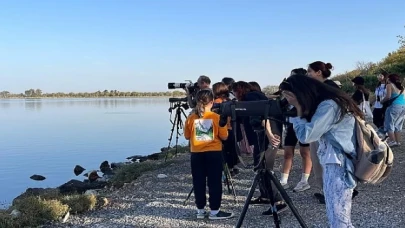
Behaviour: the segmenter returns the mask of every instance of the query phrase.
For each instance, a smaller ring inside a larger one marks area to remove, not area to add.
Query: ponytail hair
[[[200,90],[196,95],[196,102],[197,100],[196,109],[196,113],[201,119],[203,116],[205,111],[205,107],[211,102],[214,100],[214,96],[211,90],[205,89],[207,90]]]

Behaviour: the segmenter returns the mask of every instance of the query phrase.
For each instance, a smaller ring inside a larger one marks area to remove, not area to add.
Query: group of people
[[[375,90],[375,96],[373,101],[371,101],[370,90],[365,85],[365,80],[361,77],[357,77],[352,80],[353,84],[356,88],[356,90],[352,97],[353,99],[365,113],[369,110],[369,116],[374,124],[379,130],[378,132],[382,138],[387,139],[388,145],[391,147],[401,146],[401,133],[405,117],[405,101],[404,88],[400,76],[397,74],[389,74],[383,70],[377,77],[378,79],[378,84]],[[367,107],[371,102],[372,109]]]
[[[351,212],[352,200],[358,193],[355,189],[357,182],[354,176],[354,165],[350,157],[356,157],[355,116],[366,117],[363,104],[368,104],[371,95],[365,87],[364,79],[359,77],[352,80],[357,91],[351,96],[342,91],[340,82],[330,80],[332,64],[317,61],[308,65],[307,70],[300,68],[292,70],[290,76],[281,83],[279,92],[267,97],[256,82],[235,81],[231,78],[225,78],[220,82],[213,84],[211,90],[211,80],[206,76],[201,76],[198,80],[199,92],[188,97],[195,97],[195,103],[190,99],[190,105],[193,109],[185,124],[183,136],[190,141],[191,163],[195,200],[197,208],[197,218],[224,219],[234,217],[233,213],[220,210],[222,194],[222,174],[225,161],[234,176],[238,174],[238,157],[236,153],[234,131],[241,151],[245,140],[253,151],[253,167],[258,167],[263,151],[266,158],[265,168],[272,170],[278,149],[283,141],[284,159],[280,181],[281,185],[288,189],[288,178],[292,165],[295,147],[298,142],[302,159],[302,177],[293,190],[297,192],[309,189],[308,179],[313,168],[315,182],[321,190],[314,195],[320,202],[325,204],[330,227],[353,227],[351,220]],[[398,146],[400,142],[400,134],[405,116],[405,98],[399,75],[382,73],[378,78],[380,82],[376,91],[376,100],[373,104],[373,121],[383,134],[388,134],[390,146]],[[227,125],[222,127],[218,124],[221,117],[212,110],[213,105],[231,100],[244,101],[255,101],[273,99],[280,96],[287,101],[291,109],[295,109],[297,116],[289,118],[284,128],[280,122],[263,120],[258,117],[253,117],[238,119],[237,129],[233,129],[229,119]],[[266,190],[259,184],[260,196],[250,202],[252,204],[270,204],[270,198]],[[272,185],[277,212],[282,212],[287,206],[276,189]],[[205,212],[206,200],[206,184],[208,184],[210,213]],[[262,215],[272,215],[272,206]],[[263,131],[257,131],[257,118]],[[264,141],[264,149],[261,142]],[[283,127],[285,131],[283,138]]]

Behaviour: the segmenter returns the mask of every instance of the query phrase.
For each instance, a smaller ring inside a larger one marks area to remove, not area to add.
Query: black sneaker
[[[284,212],[282,211],[286,211],[288,206],[286,205],[288,204],[283,203],[281,204],[277,204],[276,206],[277,212],[278,214]],[[269,208],[268,210],[262,213],[262,215],[266,215],[273,216],[273,212],[272,208]]]
[[[234,217],[234,215],[235,214],[222,211],[220,211],[215,215],[210,214],[209,217],[210,220],[219,220],[228,219]]]
[[[271,203],[270,200],[262,198],[263,197],[259,197],[255,199],[250,201],[250,204],[254,205],[259,204],[269,204]]]
[[[353,199],[359,194],[358,190],[354,189],[353,191],[352,198]]]
[[[317,198],[320,204],[325,204],[325,198],[323,194],[319,193],[315,193],[314,195],[316,199]]]

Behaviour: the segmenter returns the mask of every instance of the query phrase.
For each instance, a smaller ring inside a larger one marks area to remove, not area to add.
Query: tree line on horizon
[[[176,90],[175,91],[159,92],[137,92],[133,91],[133,92],[128,91],[126,92],[115,90],[108,90],[92,92],[84,92],[72,93],[74,92],[66,93],[61,92],[51,93],[45,93],[40,89],[29,89],[23,92],[25,93],[15,94],[11,93],[7,91],[0,91],[0,98],[94,98],[101,97],[99,98],[110,97],[170,97],[176,97],[185,96],[184,92]]]

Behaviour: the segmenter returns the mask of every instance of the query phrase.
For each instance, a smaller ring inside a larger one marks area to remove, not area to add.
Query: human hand
[[[279,135],[273,135],[273,134],[269,136],[269,140],[271,145],[272,145],[273,148],[278,148],[278,146],[279,146],[281,142],[280,137]]]
[[[283,91],[282,93],[288,102],[295,107],[298,105],[299,105],[297,98],[294,93],[293,93],[289,91]]]

